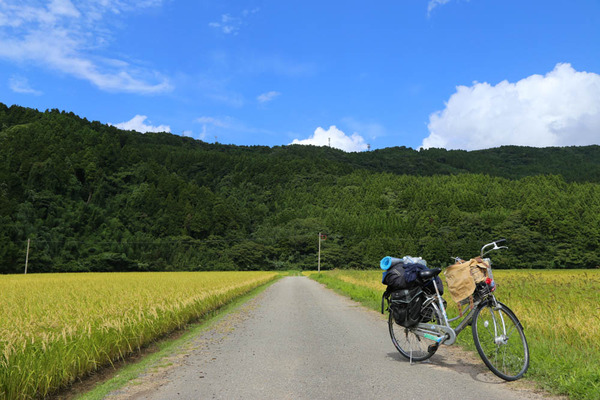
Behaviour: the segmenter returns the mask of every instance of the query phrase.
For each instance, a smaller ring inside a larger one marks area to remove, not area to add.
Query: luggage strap
[[[382,296],[381,305],[381,313],[384,314],[384,299],[387,299],[389,302],[389,298],[392,291],[391,291],[389,286],[388,286]],[[388,274],[397,275],[403,275],[396,269],[392,269],[392,270],[387,272]]]
[[[381,313],[384,314],[384,299],[388,300],[389,303],[389,299],[391,292],[389,286],[385,291],[382,296],[381,305]]]

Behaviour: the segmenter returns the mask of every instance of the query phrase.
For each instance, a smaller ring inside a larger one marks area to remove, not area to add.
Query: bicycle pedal
[[[436,352],[439,346],[439,344],[437,343],[433,344],[432,344],[428,346],[428,352],[431,353]]]

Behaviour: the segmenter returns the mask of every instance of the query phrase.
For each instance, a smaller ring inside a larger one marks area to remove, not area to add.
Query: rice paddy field
[[[572,399],[600,399],[600,270],[495,270],[494,275],[497,285],[496,297],[514,311],[524,326],[530,350],[531,362],[525,378],[536,382],[541,388],[553,393],[566,395]],[[333,270],[310,276],[315,279],[377,310],[381,308],[381,296],[386,287],[381,282],[381,270],[362,271],[344,270]],[[468,328],[459,335],[460,346],[474,350],[471,333]],[[448,313],[450,317],[457,315],[457,309],[447,293]]]
[[[162,337],[197,320],[257,287],[275,279],[279,274],[275,272],[160,272],[156,273],[99,273],[10,275],[0,276],[0,399],[26,399],[43,397],[98,369],[119,360]]]

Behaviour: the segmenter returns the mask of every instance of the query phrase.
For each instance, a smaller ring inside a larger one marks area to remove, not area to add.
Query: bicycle
[[[475,346],[482,360],[493,373],[504,380],[513,381],[522,377],[529,367],[529,349],[522,325],[512,310],[497,300],[494,294],[495,286],[491,269],[491,260],[483,257],[493,251],[508,248],[497,245],[505,240],[501,239],[482,246],[480,257],[487,267],[487,279],[477,284],[471,298],[467,312],[449,320],[446,313],[445,302],[434,279],[442,270],[438,268],[418,272],[417,282],[422,291],[423,301],[420,311],[420,322],[411,327],[405,327],[396,323],[390,308],[391,300],[387,298],[389,315],[388,324],[392,342],[401,355],[412,362],[428,360],[437,351],[440,345],[451,345],[455,343],[458,334],[470,325]],[[456,328],[452,328],[450,323],[462,319]],[[455,258],[457,263],[463,260]]]

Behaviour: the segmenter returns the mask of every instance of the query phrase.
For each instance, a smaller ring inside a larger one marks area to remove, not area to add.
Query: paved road
[[[144,399],[379,399],[383,398],[412,399],[484,399],[488,400],[537,399],[543,397],[521,387],[520,383],[505,383],[489,373],[481,361],[451,347],[442,347],[430,362],[412,365],[400,356],[390,341],[386,321],[377,313],[366,309],[305,277],[286,277],[272,285],[264,292],[183,347],[177,355],[161,363],[168,366],[149,373],[133,384],[111,395],[111,399],[125,398]]]

